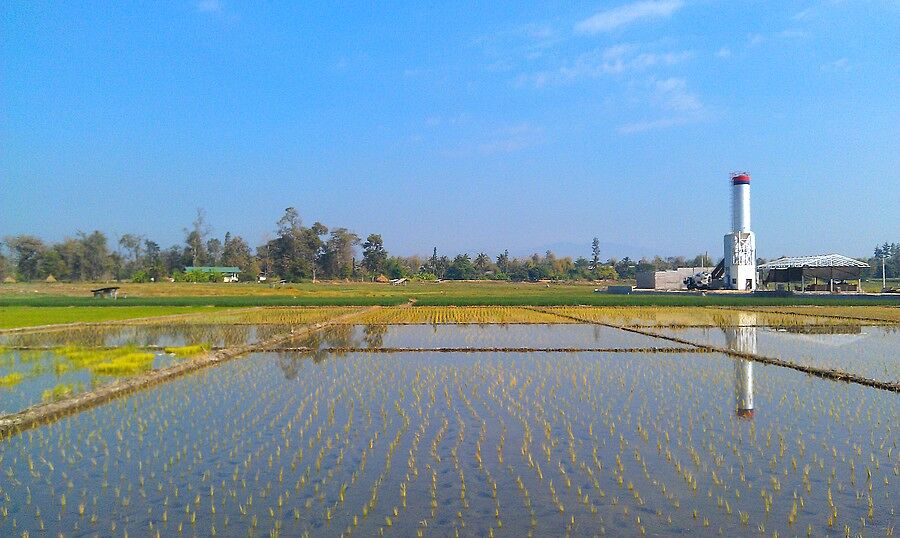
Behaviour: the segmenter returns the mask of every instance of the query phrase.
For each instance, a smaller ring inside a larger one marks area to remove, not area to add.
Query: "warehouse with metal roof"
[[[762,277],[762,281],[766,286],[770,283],[791,285],[799,283],[798,291],[860,291],[862,270],[870,266],[866,263],[852,258],[837,254],[791,257],[783,257],[758,266],[758,270]]]

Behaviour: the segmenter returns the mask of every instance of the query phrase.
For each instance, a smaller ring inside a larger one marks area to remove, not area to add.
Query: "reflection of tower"
[[[753,365],[752,361],[740,358],[735,358],[735,382],[734,386],[736,409],[736,415],[741,418],[752,419],[754,414],[753,391]],[[732,351],[749,354],[755,354],[757,350],[757,341],[756,314],[740,312],[739,317],[739,326],[724,328],[727,348]]]
[[[732,232],[724,236],[724,284],[727,289],[752,291],[756,289],[757,282],[755,237],[750,228],[750,175],[745,172],[736,172],[731,175],[732,187]]]
[[[753,391],[753,365],[752,361],[741,359],[735,359],[735,385],[736,415],[741,418],[752,419],[754,414]]]

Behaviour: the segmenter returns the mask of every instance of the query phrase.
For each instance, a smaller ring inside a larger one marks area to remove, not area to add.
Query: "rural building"
[[[757,267],[763,277],[762,281],[765,286],[771,283],[785,287],[790,288],[791,284],[800,284],[794,288],[798,291],[860,291],[861,287],[860,282],[862,269],[870,267],[867,263],[851,258],[837,254],[791,257],[782,257]],[[857,282],[847,282],[853,280]]]
[[[714,267],[687,267],[673,270],[657,271],[644,271],[636,273],[636,288],[641,289],[672,290],[676,290],[687,289],[683,279],[701,272],[712,272]]]
[[[185,272],[218,273],[223,275],[223,282],[238,282],[238,276],[241,272],[238,267],[214,266],[196,266],[198,267],[190,266],[185,268]]]
[[[119,287],[117,286],[112,286],[110,287],[106,287],[95,289],[90,290],[94,298],[108,298],[117,299]]]

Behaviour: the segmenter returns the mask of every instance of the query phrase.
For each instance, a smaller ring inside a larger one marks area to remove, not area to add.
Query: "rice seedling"
[[[900,404],[893,393],[813,378],[785,368],[754,364],[752,420],[737,414],[741,367],[721,354],[535,353],[373,353],[361,351],[310,355],[286,352],[252,354],[0,440],[0,536],[60,527],[82,534],[221,535],[425,535],[531,536],[682,533],[743,535],[752,530],[778,534],[887,533],[892,526],[900,470],[894,425],[900,420]],[[537,324],[520,332],[504,327],[451,327],[456,337],[423,325],[379,334],[383,345],[414,337],[424,346],[454,337],[464,344],[493,339],[511,346],[554,336]],[[86,367],[111,360],[108,350],[61,349]],[[379,331],[348,327],[321,340],[373,338]],[[559,329],[559,338],[592,338],[593,327]],[[601,327],[600,338],[616,338],[614,330]]]
[[[49,401],[57,401],[72,395],[83,390],[83,387],[72,384],[61,383],[56,385],[51,389],[47,389],[42,392],[42,401],[48,402]]]
[[[650,332],[666,336],[672,336],[702,345],[710,345],[722,348],[729,348],[733,342],[752,342],[752,346],[740,350],[763,356],[782,359],[794,364],[803,365],[846,372],[881,381],[900,382],[900,355],[896,351],[900,345],[900,332],[891,331],[888,327],[865,327],[829,332],[823,331],[812,333],[760,328],[752,327],[713,329],[677,329],[655,328]]]
[[[853,309],[866,307],[839,307],[822,311],[821,307],[765,308],[761,307],[745,308],[643,306],[645,307],[550,307],[543,310],[597,322],[634,327],[725,327],[746,325],[745,317],[749,312],[753,317],[753,325],[775,327],[835,326],[880,325],[886,323],[873,318],[854,317],[865,313]],[[867,314],[873,316],[884,316],[889,323],[892,317],[882,312],[893,310],[888,307],[871,307],[879,309]]]
[[[489,306],[461,307],[445,306],[425,306],[406,308],[383,308],[371,311],[353,322],[367,324],[492,324],[517,323],[567,323],[564,319],[531,309],[518,307],[497,307]]]
[[[115,356],[104,361],[93,364],[88,367],[94,374],[109,375],[129,375],[149,370],[152,368],[152,363],[155,357],[154,353],[138,352],[133,352]]]
[[[781,314],[794,314],[802,317],[829,318],[837,318],[838,322],[848,319],[869,324],[877,324],[900,323],[900,309],[895,306],[827,306],[818,305],[814,306],[790,306],[768,307],[753,307],[747,309],[762,312],[771,312]]]
[[[96,374],[105,375],[128,375],[151,369],[155,354],[140,351],[136,348],[129,346],[111,349],[87,349],[74,346],[66,346],[53,350],[56,355],[66,358],[74,367],[86,369]]]
[[[262,308],[217,310],[213,312],[181,317],[172,320],[171,323],[179,325],[292,325],[318,323],[336,317],[361,310],[353,307],[268,307]],[[154,323],[151,319],[142,323]]]
[[[210,344],[197,344],[193,345],[164,347],[164,352],[180,358],[189,358],[208,353],[211,348]]]
[[[16,385],[20,383],[25,377],[22,373],[16,372],[12,372],[0,377],[0,387],[11,387]]]

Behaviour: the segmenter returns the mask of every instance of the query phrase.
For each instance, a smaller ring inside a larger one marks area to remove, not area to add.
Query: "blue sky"
[[[0,235],[32,233],[54,241],[79,230],[145,234],[165,245],[180,241],[198,206],[205,209],[216,234],[237,233],[259,245],[286,206],[297,206],[304,220],[383,234],[388,250],[401,254],[470,251],[525,253],[554,246],[567,255],[599,235],[607,255],[718,253],[730,225],[728,172],[742,168],[752,172],[753,224],[761,257],[832,252],[869,256],[876,243],[899,240],[900,3],[857,1],[756,2],[699,0],[524,4],[516,2],[374,4],[205,0],[198,2],[3,2],[0,8]]]

